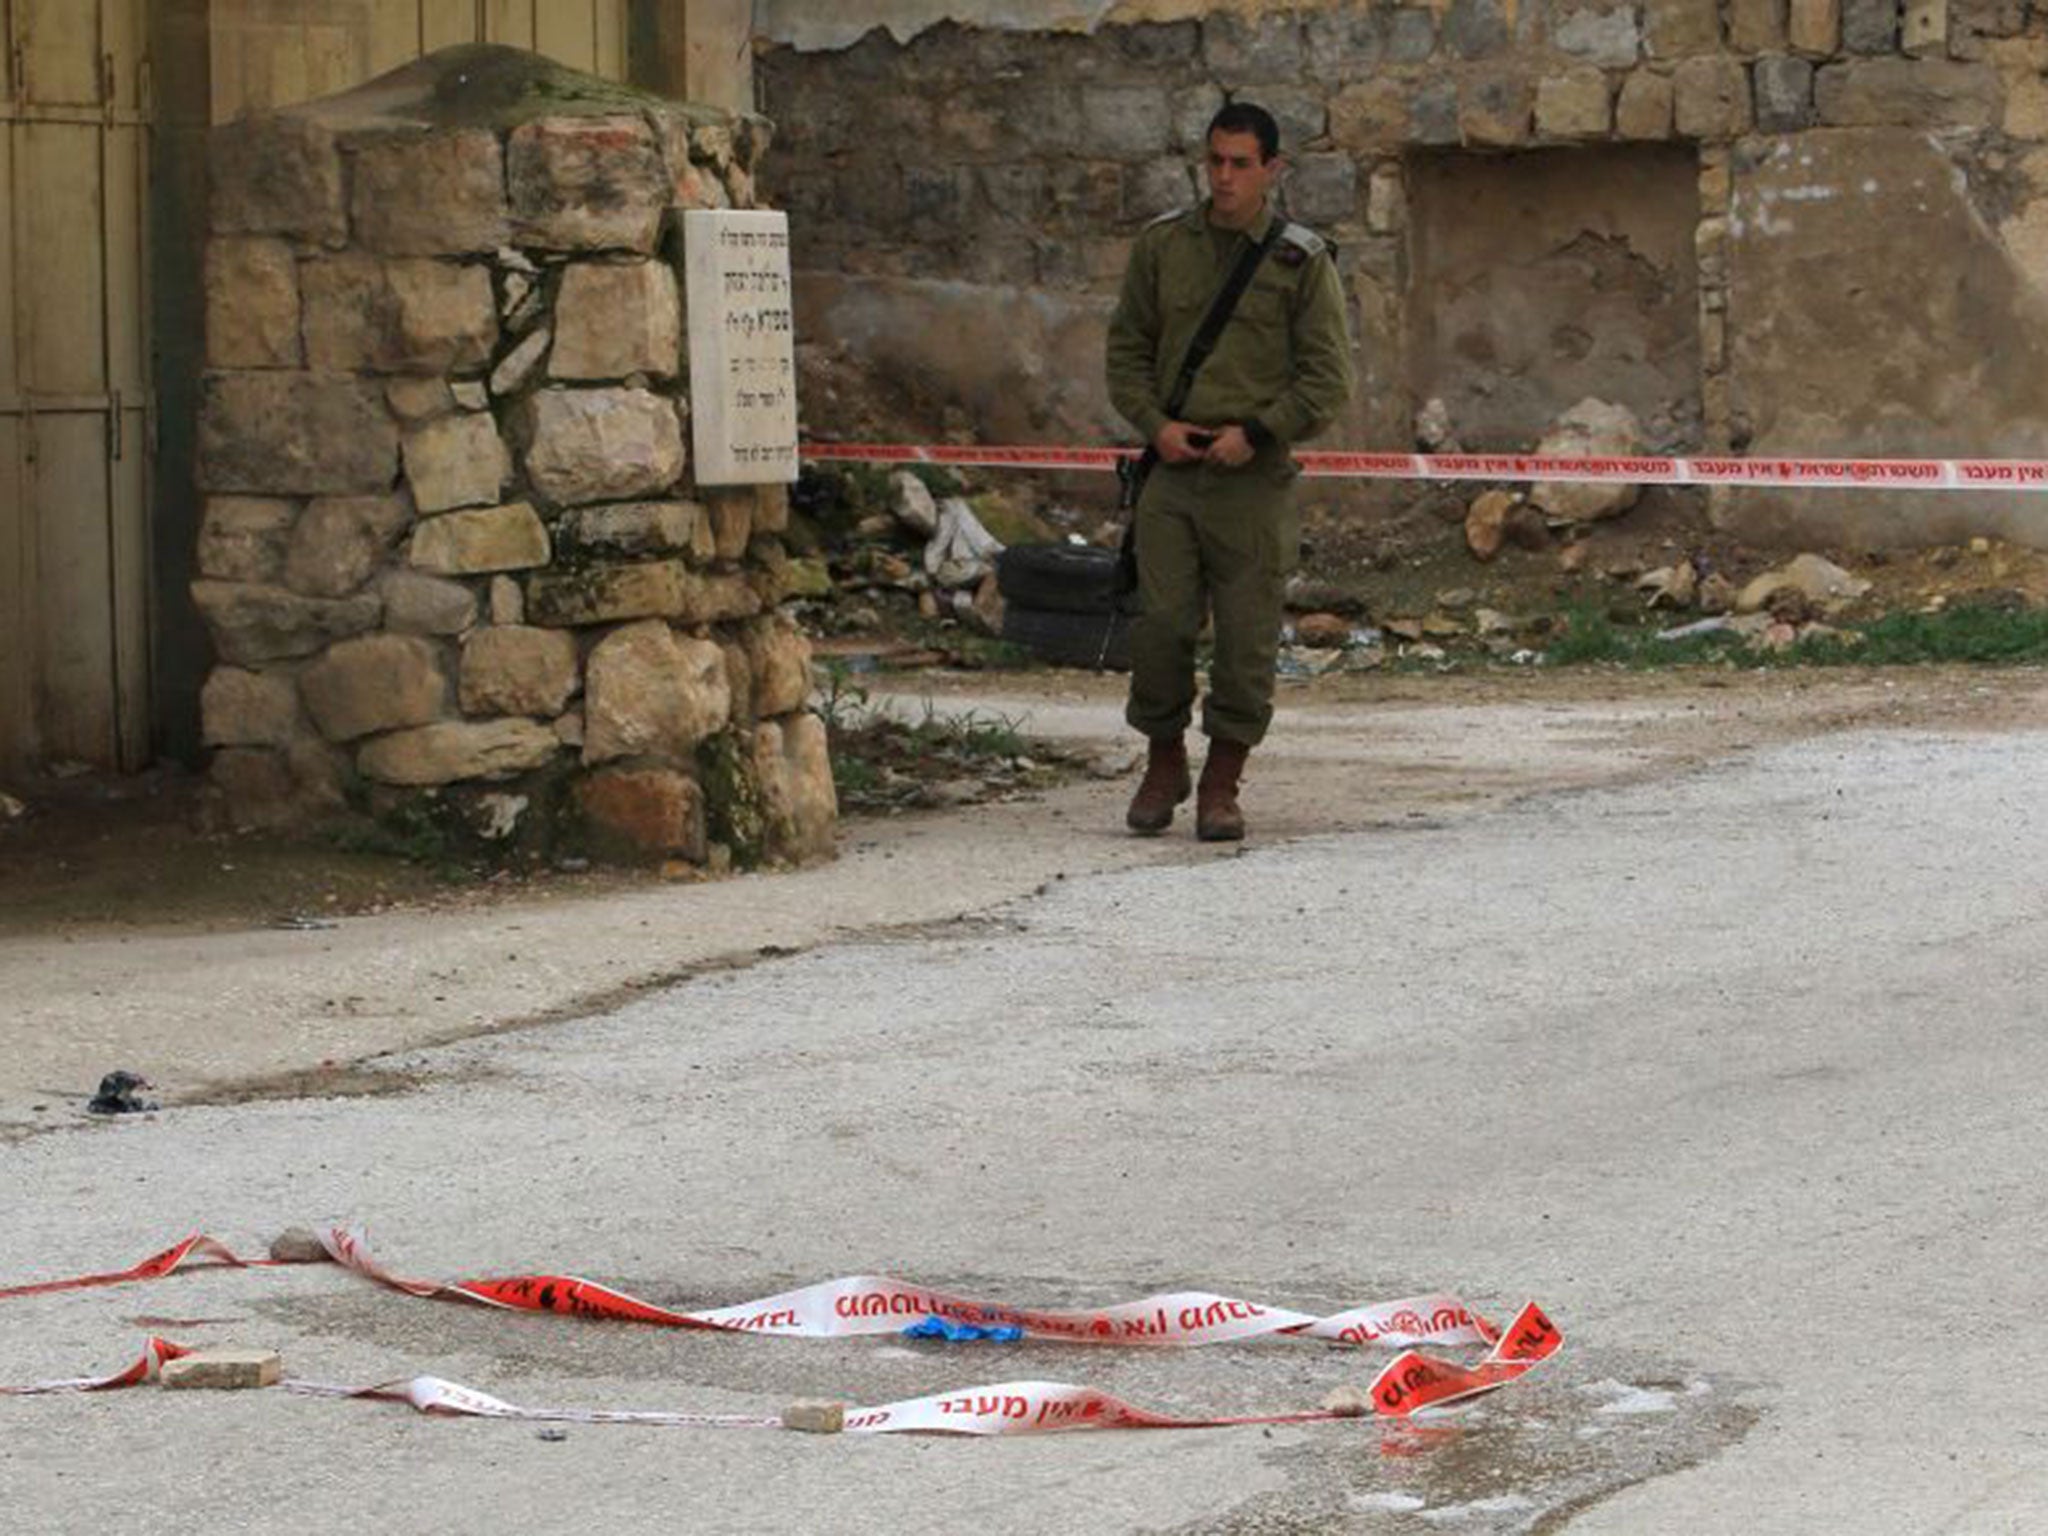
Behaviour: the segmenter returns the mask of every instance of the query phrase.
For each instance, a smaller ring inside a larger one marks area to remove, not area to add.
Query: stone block
[[[477,596],[464,584],[401,567],[388,571],[378,579],[377,590],[384,604],[384,626],[391,631],[427,635],[457,635],[469,629],[478,621]]]
[[[616,857],[655,859],[679,857],[701,865],[707,856],[705,807],[702,790],[694,779],[672,767],[604,768],[583,777],[576,785],[577,805],[600,850]]]
[[[1357,161],[1350,153],[1299,155],[1287,184],[1290,208],[1294,217],[1315,227],[1324,228],[1352,222],[1357,216],[1359,191]]]
[[[541,364],[553,346],[553,327],[543,325],[536,328],[506,353],[493,370],[489,379],[489,393],[501,400],[517,394],[541,376]]]
[[[501,506],[450,512],[422,519],[414,528],[409,562],[417,569],[444,576],[472,575],[532,569],[546,565],[552,556],[548,532],[530,503],[516,502]]]
[[[1727,16],[1729,46],[1738,53],[1750,55],[1782,52],[1787,47],[1788,31],[1787,0],[1729,0]]]
[[[491,576],[488,593],[489,622],[494,625],[522,625],[525,621],[525,601],[524,590],[516,579],[508,575],[499,574]]]
[[[1814,119],[1813,85],[1814,71],[1812,63],[1802,58],[1782,55],[1759,59],[1752,69],[1757,129],[1762,132],[1777,133],[1798,131],[1811,125]]]
[[[818,1399],[799,1399],[785,1406],[781,1414],[782,1428],[791,1431],[822,1434],[835,1434],[844,1431],[845,1405],[839,1401]]]
[[[754,764],[767,812],[767,850],[771,857],[792,862],[805,862],[832,856],[836,840],[837,805],[824,723],[815,714],[799,713],[774,722],[764,722],[754,729]]]
[[[699,580],[680,560],[643,563],[589,566],[574,570],[537,573],[526,580],[527,621],[554,627],[590,625],[645,618],[679,616],[690,602]]]
[[[398,432],[372,380],[279,371],[210,372],[203,381],[199,449],[201,486],[209,491],[278,495],[369,494],[387,492],[396,477]]]
[[[1460,94],[1457,80],[1440,74],[1415,86],[1408,101],[1407,136],[1414,144],[1431,147],[1457,146],[1461,138],[1460,115]]]
[[[1298,79],[1304,66],[1300,19],[1292,10],[1275,14],[1251,17],[1213,11],[1202,23],[1202,50],[1209,72],[1227,85]]]
[[[1626,407],[1588,398],[1569,409],[1539,441],[1536,452],[1545,456],[1629,456],[1643,452],[1642,429],[1636,417]],[[1583,522],[1613,517],[1633,506],[1640,496],[1640,485],[1593,482],[1542,482],[1531,488],[1530,502],[1556,521]]]
[[[1739,61],[1726,58],[1695,58],[1682,61],[1673,73],[1675,130],[1680,137],[1707,140],[1731,139],[1749,130],[1752,120],[1749,76]]]
[[[402,455],[406,479],[419,512],[428,514],[498,502],[513,475],[512,459],[489,412],[448,415],[407,432],[403,440]]]
[[[1437,44],[1437,18],[1435,9],[1426,6],[1396,8],[1388,16],[1386,22],[1386,58],[1389,63],[1422,63],[1434,54]]]
[[[1444,48],[1455,57],[1469,60],[1490,57],[1504,52],[1511,44],[1513,27],[1509,8],[1500,0],[1451,0],[1443,12],[1441,35]]]
[[[1194,185],[1188,165],[1180,158],[1148,161],[1126,169],[1123,178],[1122,218],[1129,223],[1145,222],[1168,212],[1187,207],[1195,200]]]
[[[1824,57],[1834,54],[1840,46],[1841,26],[1841,0],[1789,0],[1788,19],[1788,46],[1799,53]]]
[[[648,261],[623,264],[580,262],[566,267],[556,304],[553,352],[549,364],[550,376],[558,380],[587,381],[617,380],[636,373],[671,379],[681,371],[683,337],[680,299],[675,273],[665,262]]]
[[[408,132],[363,139],[354,146],[351,203],[357,245],[371,251],[391,256],[454,256],[490,253],[506,245],[510,237],[503,154],[496,133],[482,129],[423,134]]]
[[[705,505],[713,540],[713,559],[725,562],[736,562],[744,557],[753,532],[752,521],[755,500],[751,486],[735,489],[712,489],[705,492]]]
[[[1605,137],[1612,126],[1612,99],[1606,74],[1599,67],[1588,66],[1545,78],[1538,83],[1535,107],[1536,133],[1545,138],[1572,139]]]
[[[326,371],[443,374],[481,369],[490,359],[498,340],[497,307],[487,268],[419,258],[383,258],[351,252],[306,262],[301,269],[307,355],[312,368]]]
[[[159,1373],[161,1386],[171,1389],[253,1389],[274,1386],[282,1379],[282,1360],[275,1351],[228,1348],[207,1348],[164,1362]]]
[[[447,713],[449,688],[437,644],[419,636],[382,633],[340,641],[300,673],[300,690],[311,718],[328,740],[339,743],[384,731],[427,724]]]
[[[1891,58],[1848,61],[1822,67],[1816,76],[1815,93],[1819,122],[1827,126],[1894,126],[1920,129],[1987,128],[2000,121],[2004,91],[1996,69],[1985,63]]]
[[[687,500],[612,504],[573,508],[564,513],[554,526],[558,546],[567,549],[630,556],[700,553],[703,560],[712,558],[714,550],[706,536],[710,521],[704,506]]]
[[[454,391],[447,380],[439,378],[402,377],[389,380],[385,387],[385,398],[393,413],[408,426],[453,413],[457,406]]]
[[[709,575],[694,575],[681,592],[681,608],[674,616],[678,623],[687,626],[701,626],[752,617],[760,612],[763,605],[761,597],[744,573],[735,571]]]
[[[385,735],[364,743],[357,756],[357,768],[365,777],[380,783],[409,787],[429,787],[470,779],[498,777],[545,768],[556,759],[563,747],[551,727],[531,720],[511,717],[477,721],[443,721]]]
[[[196,566],[201,576],[225,580],[275,584],[282,580],[298,505],[291,501],[268,498],[231,496],[207,498],[196,550]]]
[[[1841,48],[1847,53],[1859,55],[1882,55],[1892,53],[1899,43],[1901,0],[1841,0]]]
[[[1092,157],[1124,161],[1136,161],[1155,156],[1171,143],[1173,134],[1171,102],[1156,87],[1149,84],[1082,85],[1079,94],[1081,128]]]
[[[745,644],[754,712],[764,717],[786,715],[804,707],[812,688],[810,641],[786,620],[770,618],[750,626]]]
[[[260,113],[217,127],[209,134],[206,156],[210,181],[208,212],[214,233],[271,235],[315,245],[340,246],[349,238],[341,156],[332,132],[323,124],[303,116]]]
[[[1305,18],[1303,40],[1308,68],[1324,79],[1340,82],[1366,77],[1380,63],[1386,51],[1385,20],[1380,10],[1365,0],[1343,0],[1311,10]]]
[[[505,624],[473,631],[463,643],[458,680],[458,700],[463,713],[551,717],[561,712],[578,686],[578,649],[574,636],[563,630]]]
[[[1653,59],[1672,60],[1716,52],[1721,47],[1720,10],[1718,0],[1645,0],[1643,7],[1644,46],[1647,53]]]
[[[1399,164],[1389,163],[1377,167],[1369,178],[1366,210],[1368,227],[1373,233],[1385,235],[1398,233],[1405,228],[1407,221],[1407,192]]]
[[[1410,112],[1409,91],[1404,82],[1383,77],[1346,87],[1329,103],[1330,134],[1339,146],[1354,153],[1393,151],[1401,149],[1409,137]]]
[[[719,643],[726,670],[731,701],[730,714],[733,723],[752,724],[757,717],[753,668],[746,647],[728,640]]]
[[[1905,0],[1902,17],[1901,48],[1910,57],[1939,57],[1948,53],[1949,35],[1949,0]]]
[[[1674,121],[1674,92],[1671,78],[1644,70],[1632,72],[1623,82],[1616,105],[1615,128],[1618,136],[1626,140],[1657,141],[1672,137]]]
[[[1518,75],[1466,76],[1459,89],[1458,122],[1460,135],[1466,144],[1485,147],[1508,147],[1526,143],[1530,135],[1534,91],[1530,81]]]
[[[250,583],[200,579],[191,584],[192,597],[210,633],[217,656],[227,663],[244,666],[316,653],[333,642],[375,628],[381,615],[381,600],[373,594],[360,594],[344,599],[309,598],[279,587]]]
[[[1611,68],[1629,68],[1637,62],[1642,50],[1641,27],[1633,4],[1605,3],[1601,0],[1570,0],[1553,11],[1551,38],[1558,50],[1590,64]]]
[[[543,390],[519,406],[527,472],[535,488],[554,506],[567,506],[661,495],[680,480],[686,464],[681,424],[672,403],[641,388]]]
[[[217,238],[208,243],[205,262],[206,354],[208,365],[217,368],[300,368],[303,362],[297,265],[291,246],[282,240],[258,238]]]
[[[1212,84],[1201,84],[1173,93],[1170,97],[1174,128],[1172,147],[1191,152],[1198,152],[1204,147],[1208,124],[1226,100],[1222,89]]]
[[[290,674],[279,672],[256,672],[234,667],[216,667],[201,690],[200,707],[203,743],[209,747],[285,747],[304,732],[296,686]]]
[[[626,625],[610,634],[592,650],[586,667],[584,763],[595,764],[625,757],[660,756],[686,760],[700,742],[723,727],[730,716],[731,696],[722,654],[715,642],[680,638],[666,622],[654,619]]]
[[[754,487],[756,499],[753,520],[753,526],[757,534],[782,534],[790,527],[790,506],[789,487],[784,484],[762,484]]]
[[[674,189],[650,125],[639,117],[571,118],[545,118],[513,129],[507,148],[507,181],[516,245],[568,252],[623,250],[646,254],[653,252]]]
[[[284,585],[307,596],[338,598],[357,590],[373,575],[412,520],[412,508],[403,496],[317,498],[308,504],[293,526],[284,569]]]

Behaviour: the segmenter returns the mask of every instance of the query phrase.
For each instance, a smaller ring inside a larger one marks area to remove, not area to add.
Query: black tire
[[[1081,613],[1025,607],[1009,601],[1005,606],[1002,639],[1023,647],[1047,663],[1096,670],[1129,671],[1131,618],[1121,613]]]
[[[1042,543],[1013,546],[1004,550],[997,560],[998,587],[1006,602],[1042,611],[1106,615],[1119,607],[1115,584],[1118,556],[1116,551],[1064,543]]]

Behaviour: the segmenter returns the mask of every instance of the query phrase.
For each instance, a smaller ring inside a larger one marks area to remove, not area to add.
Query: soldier
[[[1107,338],[1109,399],[1157,454],[1133,515],[1142,614],[1134,624],[1127,721],[1149,739],[1148,768],[1127,812],[1127,825],[1145,835],[1164,831],[1192,789],[1184,733],[1193,715],[1196,643],[1206,609],[1213,618],[1214,651],[1201,727],[1210,740],[1197,795],[1197,836],[1206,841],[1242,839],[1246,826],[1236,798],[1247,753],[1262,740],[1270,721],[1284,582],[1294,566],[1299,539],[1290,445],[1327,427],[1352,391],[1350,345],[1333,248],[1309,229],[1278,218],[1268,196],[1284,167],[1275,119],[1251,103],[1233,102],[1217,113],[1207,131],[1207,200],[1154,221],[1137,236]],[[1190,345],[1242,255],[1255,246],[1262,254],[1193,382],[1177,386]]]

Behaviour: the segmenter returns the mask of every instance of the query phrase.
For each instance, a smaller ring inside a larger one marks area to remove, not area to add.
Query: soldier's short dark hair
[[[1260,146],[1262,160],[1272,160],[1280,151],[1280,132],[1275,118],[1265,109],[1247,101],[1231,101],[1220,109],[1211,120],[1204,140],[1218,132],[1255,135]]]

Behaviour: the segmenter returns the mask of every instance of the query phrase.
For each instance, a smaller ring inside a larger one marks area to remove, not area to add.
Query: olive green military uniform
[[[1270,720],[1284,581],[1294,566],[1298,541],[1290,445],[1327,427],[1350,395],[1352,372],[1343,297],[1332,250],[1315,234],[1291,223],[1264,257],[1193,385],[1179,418],[1199,427],[1243,426],[1258,450],[1243,468],[1160,464],[1152,471],[1135,515],[1142,615],[1134,624],[1127,722],[1153,740],[1179,737],[1192,718],[1196,642],[1206,608],[1214,613],[1214,656],[1202,716],[1206,735],[1258,745]],[[1111,402],[1150,443],[1168,419],[1164,409],[1185,352],[1247,241],[1264,240],[1275,216],[1268,208],[1245,234],[1211,225],[1206,203],[1154,222],[1136,240],[1108,336],[1107,373]]]

